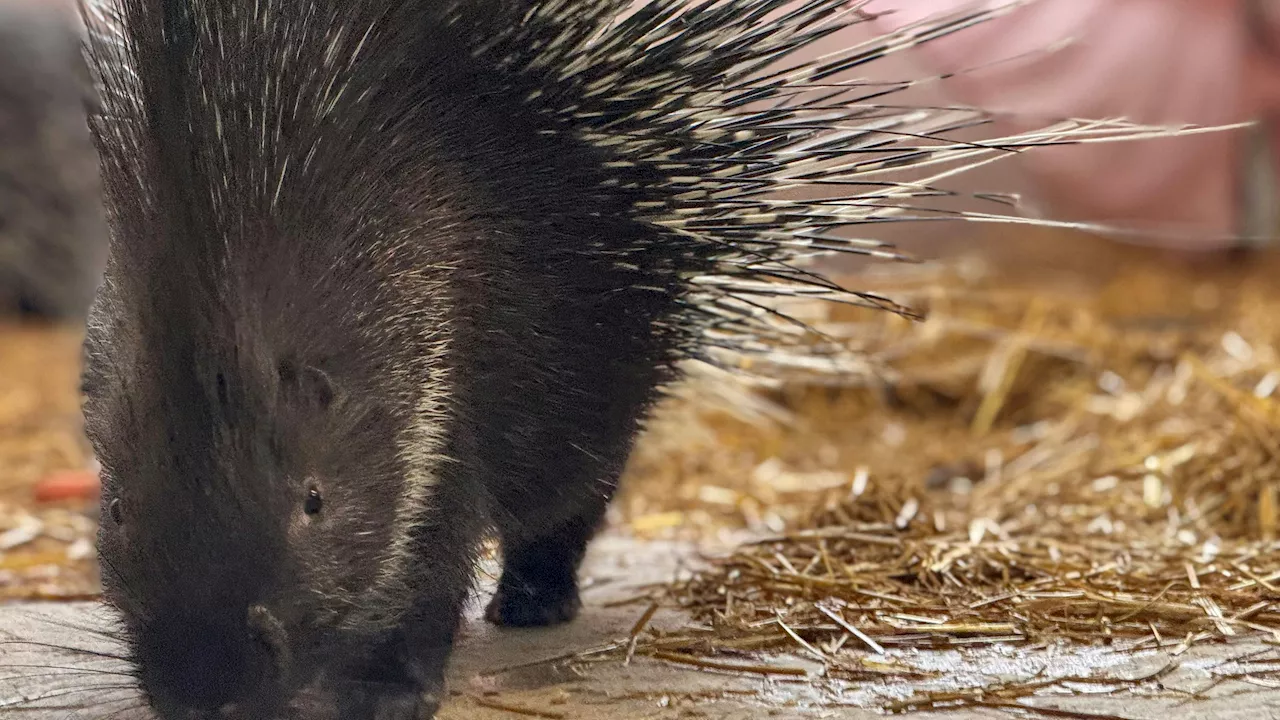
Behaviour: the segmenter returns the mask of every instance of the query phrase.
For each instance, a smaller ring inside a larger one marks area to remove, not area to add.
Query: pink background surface
[[[914,88],[892,101],[926,103],[961,102],[1010,113],[1003,131],[1033,130],[1056,116],[1125,117],[1144,123],[1230,124],[1280,110],[1280,55],[1267,53],[1258,38],[1268,38],[1280,48],[1280,8],[1276,0],[1257,0],[1272,17],[1247,22],[1244,0],[1037,0],[1007,16],[858,68],[859,75],[873,81],[910,79],[997,63],[941,82]],[[1237,165],[1241,151],[1241,133],[1043,149],[948,181],[960,191],[1021,192],[1045,215],[1061,219],[1145,224],[1173,224],[1205,248],[1224,244],[1235,226]],[[933,14],[1004,3],[998,0],[868,0],[863,9],[886,15],[823,40],[808,51],[814,55],[842,49]],[[950,223],[875,229],[874,234],[906,245],[966,237],[967,230]],[[74,13],[74,0],[0,0],[0,10],[6,5]],[[1072,43],[1051,54],[1036,51],[1068,39]]]
[[[1270,53],[1263,43],[1280,44],[1280,13],[1268,2],[1269,17],[1249,19],[1242,0],[1037,0],[998,19],[917,48],[914,52],[927,67],[947,72],[981,67],[946,81],[943,91],[961,102],[1012,114],[1006,125],[1015,130],[1032,130],[1044,116],[1125,117],[1139,123],[1220,125],[1250,120],[1274,113],[1280,106],[1280,57]],[[1243,148],[1239,131],[1211,135],[1038,150],[1019,159],[1035,180],[1032,188],[1059,215],[1073,219],[1129,223],[1172,223],[1203,234],[1197,244],[1217,245],[1235,229],[1237,166]],[[895,29],[933,14],[1004,5],[998,0],[871,0],[866,7],[869,12],[892,11],[873,22],[882,29]],[[1051,54],[1036,51],[1059,43],[1067,44]]]

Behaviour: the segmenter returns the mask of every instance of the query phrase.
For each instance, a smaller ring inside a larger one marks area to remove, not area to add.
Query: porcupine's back
[[[0,0],[0,315],[33,315],[60,320],[82,320],[99,280],[107,242],[94,155],[85,121],[85,99],[90,91],[78,51],[79,38],[71,14],[55,6]]]
[[[923,133],[955,122],[874,108],[817,115],[852,99],[840,92],[797,106],[796,90],[884,52],[884,45],[809,64],[786,57],[854,20],[842,0],[689,3],[660,0],[636,9],[629,0],[384,3],[190,3],[196,15],[185,21],[186,2],[126,0],[124,7],[139,18],[132,74],[106,68],[109,95],[99,133],[115,137],[104,149],[107,195],[118,221],[116,259],[171,280],[202,309],[218,298],[256,302],[266,329],[305,339],[329,336],[346,318],[363,323],[380,312],[387,332],[407,326],[403,318],[458,319],[455,328],[486,326],[486,339],[542,324],[614,325],[612,338],[632,343],[612,354],[646,366],[701,352],[708,345],[751,346],[767,328],[757,300],[800,290],[858,299],[787,265],[812,250],[861,251],[864,246],[829,232],[875,213],[800,201],[779,203],[764,196],[773,190],[849,181],[855,153],[893,144],[893,136],[839,128],[842,119]],[[161,43],[160,16],[189,27]],[[121,283],[153,288],[149,273],[135,273]],[[453,318],[452,313],[490,312],[489,318]]]
[[[254,324],[256,335],[323,341],[342,331],[371,333],[378,350],[421,350],[389,340],[417,324],[508,333],[555,323],[590,322],[632,314],[648,336],[649,320],[674,306],[681,279],[653,272],[658,265],[698,267],[699,258],[681,258],[656,240],[654,231],[633,219],[632,204],[647,188],[622,188],[631,178],[611,165],[625,155],[587,143],[563,117],[543,113],[537,94],[557,89],[546,75],[503,66],[524,61],[506,49],[480,47],[520,23],[525,4],[500,0],[398,4],[329,2],[236,4],[126,0],[132,48],[124,62],[113,61],[104,45],[105,113],[96,119],[107,190],[116,225],[111,298],[172,293],[167,312],[201,315],[216,307],[227,319],[221,328],[185,322],[175,333],[202,332],[229,337]],[[590,28],[590,12],[555,20],[580,32]],[[579,308],[580,319],[563,317],[561,302]],[[178,28],[163,40],[161,25]],[[532,24],[534,34],[552,26]]]

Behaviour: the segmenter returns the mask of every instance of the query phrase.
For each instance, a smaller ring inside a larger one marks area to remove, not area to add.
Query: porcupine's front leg
[[[486,620],[495,625],[509,627],[542,627],[565,623],[575,618],[581,606],[577,574],[589,542],[602,522],[610,496],[594,496],[578,513],[556,527],[531,537],[521,532],[521,523],[514,519],[503,534],[504,560],[502,573],[497,590],[486,610]]]
[[[546,627],[574,620],[580,609],[578,573],[589,544],[601,528],[633,446],[659,376],[651,357],[658,354],[641,339],[652,319],[643,314],[634,317],[625,310],[630,298],[609,297],[610,304],[593,308],[589,313],[577,306],[559,309],[559,313],[578,322],[560,343],[566,347],[547,368],[498,386],[528,388],[517,410],[490,440],[500,450],[488,454],[492,476],[488,485],[495,506],[492,519],[500,536],[503,564],[499,586],[486,611],[486,620],[502,627]]]
[[[506,627],[546,627],[574,620],[580,608],[578,572],[589,543],[602,525],[630,445],[625,436],[611,443],[592,446],[589,456],[582,447],[566,447],[563,455],[568,461],[547,466],[536,480],[514,484],[500,499],[503,511],[496,520],[502,544],[503,566],[498,588],[487,608],[486,619],[494,625]]]

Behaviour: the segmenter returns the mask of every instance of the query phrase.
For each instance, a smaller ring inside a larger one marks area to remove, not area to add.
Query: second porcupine
[[[487,618],[507,627],[548,625],[572,619],[579,606],[575,574],[648,409],[688,357],[717,361],[716,349],[748,349],[773,327],[760,299],[802,291],[893,306],[839,289],[788,264],[813,250],[882,252],[830,232],[876,215],[874,182],[855,189],[859,202],[779,201],[769,191],[825,183],[838,187],[877,163],[858,154],[895,142],[874,128],[923,134],[951,123],[892,108],[843,109],[838,90],[798,104],[793,95],[901,43],[888,38],[826,60],[786,62],[789,55],[857,20],[843,0],[735,0],[686,6],[665,0],[630,9],[630,0],[361,0],[121,0],[117,22],[125,42],[92,42],[104,110],[93,120],[113,234],[106,276],[92,313],[86,344],[85,414],[103,477],[100,559],[107,601],[118,610],[141,689],[163,718],[431,717],[484,532],[495,527],[503,546],[503,573]],[[907,163],[930,153],[908,148],[890,162]]]

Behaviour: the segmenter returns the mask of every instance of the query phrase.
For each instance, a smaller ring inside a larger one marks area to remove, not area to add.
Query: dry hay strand
[[[764,392],[785,420],[686,405],[668,408],[643,442],[631,469],[638,487],[623,502],[645,532],[652,517],[707,530],[744,526],[765,534],[710,562],[709,568],[669,588],[669,599],[693,614],[693,625],[677,634],[646,631],[629,652],[723,665],[732,659],[751,668],[763,651],[796,653],[824,663],[828,676],[858,679],[879,674],[848,653],[1056,642],[1105,643],[1126,650],[1161,648],[1176,657],[1196,643],[1258,635],[1280,642],[1280,404],[1274,395],[1280,384],[1280,297],[1262,268],[1210,278],[1151,264],[1128,269],[1100,287],[1057,288],[1037,279],[955,272],[877,290],[903,302],[929,305],[929,321],[919,324],[845,309],[822,318],[821,331],[844,338],[881,370],[834,387],[830,382],[785,382]],[[906,705],[937,708],[964,698],[929,697]],[[699,438],[693,459],[675,438]],[[1030,689],[1025,683],[1008,689],[1010,698]]]

